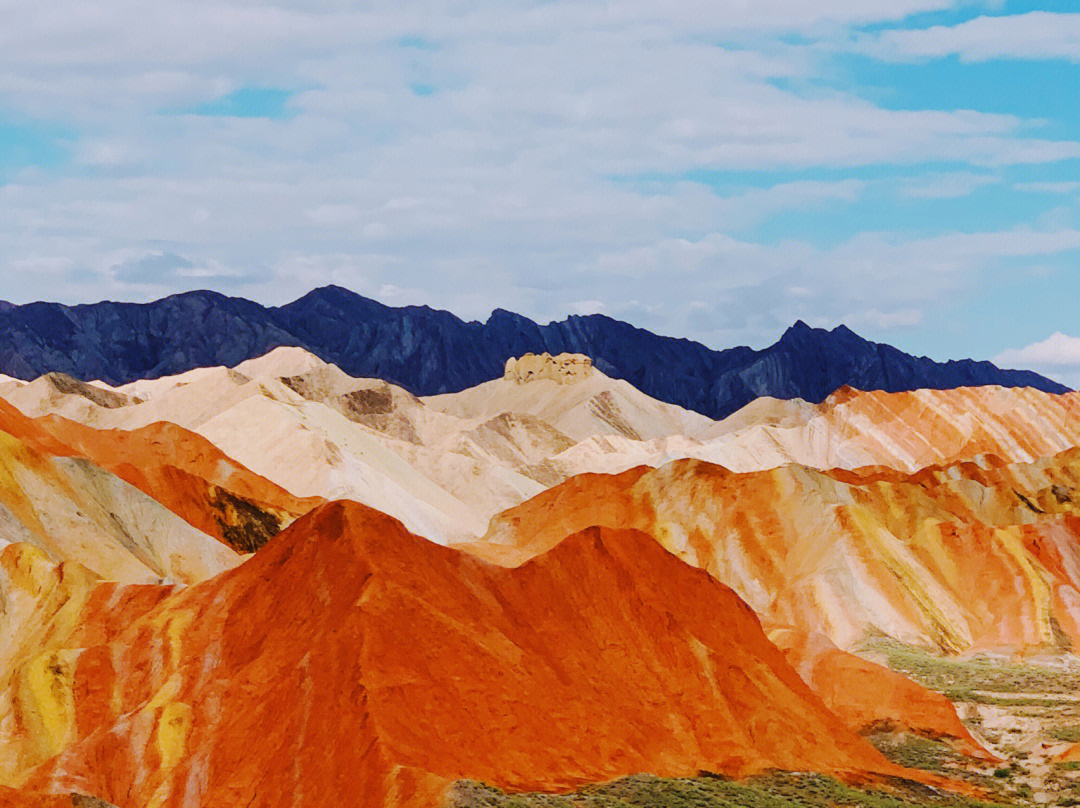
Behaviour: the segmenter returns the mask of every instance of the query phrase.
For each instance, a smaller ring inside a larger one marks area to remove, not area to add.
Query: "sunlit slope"
[[[928,689],[906,677],[880,665],[839,649],[823,635],[785,628],[769,631],[769,637],[784,653],[787,660],[827,706],[851,728],[863,734],[884,731],[901,731],[947,743],[963,754],[985,760],[995,759],[977,741],[960,719],[953,704],[946,696]]]
[[[596,369],[588,377],[566,384],[547,379],[538,379],[522,383],[506,379],[496,379],[458,393],[427,397],[422,400],[431,408],[464,419],[486,420],[506,412],[533,416],[549,424],[576,442],[597,434],[619,436],[641,441],[676,435],[695,437],[709,429],[715,422],[697,413],[650,398],[625,381],[609,378]]]
[[[160,422],[172,423],[202,435],[229,457],[297,497],[348,498],[369,504],[402,518],[411,528],[443,542],[481,534],[491,513],[541,491],[545,483],[517,471],[515,467],[543,461],[555,449],[565,448],[569,441],[545,424],[517,423],[499,424],[467,423],[428,409],[409,393],[377,380],[354,379],[298,349],[280,349],[234,369],[210,368],[106,391],[125,403],[109,408],[86,396],[84,388],[64,382],[58,395],[54,378],[43,377],[10,393],[10,401],[30,416],[57,414],[99,429],[139,430]],[[546,480],[551,474],[540,467],[536,475]]]
[[[866,392],[843,388],[818,405],[762,400],[718,423],[707,433],[706,449],[693,455],[741,472],[794,463],[822,469],[881,465],[907,471],[992,454],[1011,462],[1026,462],[1080,445],[1080,393],[1052,394],[1029,388],[1008,388],[990,386],[939,390],[921,390],[900,393]]]
[[[18,783],[21,773],[43,763],[63,748],[74,709],[73,698],[53,683],[67,681],[82,644],[106,642],[124,629],[129,621],[153,608],[177,590],[176,586],[150,584],[138,585],[106,582],[75,561],[54,562],[44,551],[29,543],[15,543],[0,547],[0,635],[5,639],[0,645],[0,785]]]
[[[955,651],[977,648],[1065,647],[1080,640],[1080,549],[1077,511],[1080,449],[1027,464],[1005,464],[991,458],[912,476],[869,470],[867,482],[851,472],[822,472],[796,465],[742,475],[696,460],[676,461],[658,470],[638,468],[616,476],[582,474],[495,518],[485,538],[486,552],[518,560],[553,545],[563,536],[594,524],[649,531],[672,551],[733,587],[755,610],[771,623],[824,633],[843,649],[852,647],[869,634],[885,634],[903,641]]]
[[[33,751],[51,743],[57,754],[30,767],[7,766],[9,783],[33,791],[90,792],[123,806],[277,806],[285,793],[298,805],[438,805],[446,785],[460,778],[478,779],[509,789],[558,790],[634,772],[695,775],[700,769],[737,775],[770,768],[835,772],[846,777],[904,775],[830,713],[767,639],[753,613],[726,587],[663,550],[651,537],[632,531],[587,530],[517,568],[498,567],[410,535],[394,520],[357,504],[334,503],[302,518],[238,569],[171,594],[157,605],[115,599],[102,611],[87,605],[67,643],[17,671],[14,679],[39,683],[30,695],[19,689],[12,704],[39,693],[35,709],[49,721],[14,747],[29,761]]]

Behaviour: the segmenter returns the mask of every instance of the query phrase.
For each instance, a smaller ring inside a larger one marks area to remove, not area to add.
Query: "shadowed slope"
[[[19,776],[20,784],[31,790],[77,790],[101,795],[122,805],[277,806],[286,793],[299,805],[436,805],[447,784],[462,777],[482,780],[510,789],[560,790],[637,771],[695,775],[701,769],[738,775],[773,767],[834,772],[849,777],[914,774],[891,765],[823,706],[764,635],[755,616],[728,588],[664,551],[652,538],[633,531],[586,530],[517,569],[501,568],[409,535],[397,521],[359,505],[334,502],[299,520],[243,566],[170,597],[110,641],[94,621],[116,621],[117,610],[88,618],[70,643],[84,649],[48,681],[56,699],[73,707],[58,731],[65,747],[55,758]]]

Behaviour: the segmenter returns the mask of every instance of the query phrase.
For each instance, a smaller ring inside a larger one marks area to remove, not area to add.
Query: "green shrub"
[[[1080,725],[1071,725],[1067,726],[1062,726],[1051,729],[1049,734],[1055,739],[1072,743],[1080,743]]]

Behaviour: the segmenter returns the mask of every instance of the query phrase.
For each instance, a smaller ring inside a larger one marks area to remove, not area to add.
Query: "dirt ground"
[[[1070,653],[1024,658],[982,655],[962,659],[941,658],[899,645],[876,645],[863,650],[865,654],[951,697],[963,722],[986,748],[1001,759],[1000,763],[979,764],[951,753],[947,748],[918,739],[872,738],[882,751],[899,762],[960,776],[991,788],[1001,801],[1017,805],[1080,806],[1080,763],[1063,763],[1057,758],[1080,739],[1080,658]]]

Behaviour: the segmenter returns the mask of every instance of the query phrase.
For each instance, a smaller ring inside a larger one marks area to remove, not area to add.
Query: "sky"
[[[0,0],[0,300],[145,300],[202,287],[278,305],[331,282],[393,305],[426,304],[475,320],[503,307],[543,321],[597,311],[658,332],[696,339],[716,348],[771,344],[796,318],[818,326],[845,324],[867,337],[938,359],[970,357],[1038,370],[1080,387],[1080,12],[1075,0],[713,0],[340,2],[336,0],[200,2],[112,0]]]

